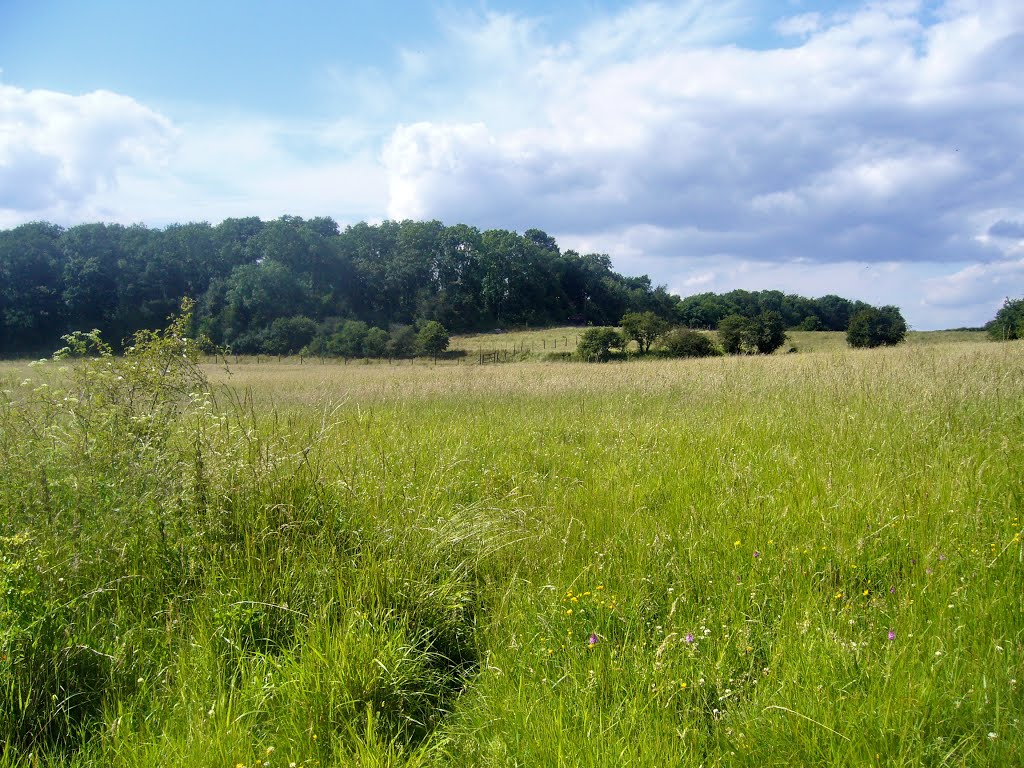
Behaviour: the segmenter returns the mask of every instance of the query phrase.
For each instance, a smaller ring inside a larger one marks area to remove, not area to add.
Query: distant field
[[[485,362],[515,362],[548,360],[555,356],[574,352],[580,335],[586,328],[569,326],[557,328],[509,332],[452,335],[447,356],[435,360],[420,360],[429,364],[446,365],[479,364],[483,355]],[[774,354],[786,354],[793,347],[800,353],[823,352],[845,350],[847,346],[844,332],[819,332],[789,331],[787,343]],[[906,345],[939,344],[988,341],[985,333],[974,331],[940,331],[918,332],[912,331],[907,334]],[[283,357],[265,356],[229,356],[229,362],[238,365],[273,363],[299,364],[298,357]],[[354,365],[383,363],[375,360],[357,361],[325,360],[327,364]],[[411,364],[407,361],[393,361],[390,365]],[[309,362],[320,364],[319,360],[305,360],[304,364]],[[713,337],[715,332],[706,332]]]
[[[915,333],[898,349],[847,350],[842,334],[793,333],[799,354],[591,365],[573,362],[470,365],[471,360],[372,365],[289,361],[202,367],[208,379],[181,414],[163,424],[145,420],[151,401],[113,376],[93,398],[82,388],[82,369],[0,365],[0,506],[0,766],[140,766],[602,766],[1015,765],[1024,753],[1024,342],[994,343],[975,333]],[[455,338],[452,345],[478,355],[487,343],[573,346],[577,328]]]

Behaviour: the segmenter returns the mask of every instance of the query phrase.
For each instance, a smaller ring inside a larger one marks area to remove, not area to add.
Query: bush
[[[748,318],[738,315],[731,315],[720,321],[718,328],[719,340],[724,351],[729,354],[770,354],[785,344],[786,336],[783,318],[778,312],[768,311],[755,318]]]
[[[986,329],[991,339],[999,341],[1012,340],[1024,338],[1024,299],[1011,300],[1007,298],[993,320],[986,325]]]
[[[847,342],[851,347],[862,348],[872,348],[880,346],[892,346],[904,341],[908,327],[898,308],[890,305],[879,308],[871,307],[859,310],[851,318],[847,332]]]
[[[377,358],[382,358],[387,356],[388,352],[388,347],[389,337],[388,332],[380,328],[374,327],[369,329],[363,341],[364,354],[368,357]]]
[[[625,314],[620,321],[624,338],[631,339],[637,342],[639,352],[644,355],[649,351],[653,343],[668,330],[668,323],[653,312],[648,311],[641,313],[634,312]]]
[[[296,353],[310,343],[317,331],[316,323],[310,318],[303,316],[275,319],[266,335],[264,350],[271,354],[288,355]]]
[[[582,360],[589,362],[605,362],[611,358],[611,349],[621,349],[624,345],[623,337],[613,328],[607,327],[588,328],[580,337],[577,349],[577,353]]]
[[[721,355],[723,353],[709,336],[693,330],[682,328],[675,328],[664,335],[660,342],[659,351],[663,355],[671,357],[704,357]]]
[[[387,349],[387,354],[392,357],[399,358],[412,356],[416,350],[417,335],[415,331],[411,326],[405,325],[394,325],[391,329]]]
[[[421,354],[435,357],[446,349],[449,344],[449,334],[442,324],[436,321],[427,321],[419,331],[416,338],[416,347]]]
[[[355,358],[362,357],[364,353],[364,342],[369,331],[368,325],[363,321],[348,320],[342,324],[338,332],[331,336],[328,343],[328,348],[332,354],[345,358]]]

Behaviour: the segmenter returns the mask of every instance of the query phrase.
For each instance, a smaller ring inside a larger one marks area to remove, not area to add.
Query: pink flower
[[[599,639],[596,633],[591,633],[588,639],[588,645],[591,647],[595,646],[599,641]]]
[[[694,636],[692,633],[688,633],[685,637],[685,642],[688,643],[693,643],[694,641]]]
[[[894,630],[889,630],[887,636],[889,641],[894,641],[896,636],[896,634]]]

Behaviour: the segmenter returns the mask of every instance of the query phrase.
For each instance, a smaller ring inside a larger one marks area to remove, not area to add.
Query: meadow
[[[994,343],[969,334],[913,339],[899,348],[852,352],[825,334],[807,334],[798,354],[603,364],[527,361],[505,365],[280,363],[152,367],[152,358],[3,365],[0,374],[0,766],[571,766],[1014,765],[1024,753],[1024,525],[1024,342]]]

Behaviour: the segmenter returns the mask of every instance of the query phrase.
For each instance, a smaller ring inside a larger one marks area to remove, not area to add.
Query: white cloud
[[[44,219],[66,224],[102,220],[158,224],[191,220],[218,221],[229,216],[334,215],[350,221],[377,218],[385,208],[387,189],[372,135],[348,120],[301,126],[284,121],[240,116],[212,117],[204,121],[174,124],[169,118],[127,97],[103,91],[77,96],[46,91],[31,91],[0,84],[0,226],[11,226],[30,219]]]
[[[1002,260],[986,264],[972,264],[952,274],[932,279],[926,282],[924,301],[929,306],[952,310],[977,309],[981,313],[987,312],[986,319],[990,319],[1006,297],[1019,297],[1024,283],[1024,255],[1020,258]],[[1019,254],[1024,254],[1023,247],[1018,249]]]
[[[532,118],[507,120],[481,99],[465,120],[421,120],[396,127],[384,156],[391,191],[389,214],[468,221],[482,226],[541,227],[561,234],[568,243],[607,242],[619,264],[647,264],[658,279],[674,273],[671,266],[688,263],[691,276],[714,273],[723,289],[733,271],[718,268],[722,259],[741,264],[782,264],[790,285],[800,284],[792,264],[920,264],[896,290],[865,293],[889,296],[922,318],[931,317],[919,283],[963,264],[1004,259],[1007,238],[985,234],[998,220],[988,212],[1024,197],[1024,79],[1024,6],[1015,0],[946,3],[934,14],[918,2],[875,2],[843,15],[802,15],[779,22],[780,32],[802,38],[795,47],[753,51],[721,43],[720,32],[744,23],[739,9],[710,3],[644,4],[552,44],[537,25],[513,24],[515,45],[499,44],[501,65],[482,82],[508,101],[502,77],[519,84]],[[882,276],[824,287],[825,292],[884,283]]]
[[[453,10],[442,17],[442,38],[396,51],[393,64],[330,72],[337,119],[308,124],[265,116],[212,114],[189,122],[174,121],[127,97],[102,92],[77,96],[0,86],[0,226],[40,217],[65,223],[98,218],[157,223],[238,215],[327,214],[348,220],[413,217],[518,229],[540,227],[558,236],[563,247],[611,252],[622,272],[645,271],[676,290],[776,287],[898,303],[917,327],[945,324],[941,317],[986,313],[997,289],[1011,292],[1024,217],[1024,8],[1020,0],[949,0],[939,7],[914,0],[867,1],[850,12],[801,14],[776,22],[781,47],[753,50],[731,42],[751,29],[750,0],[638,2],[612,16],[585,19],[577,29],[556,36],[545,19],[506,13]]]
[[[171,151],[177,136],[170,122],[164,117],[127,97],[104,91],[75,96],[43,90],[29,91],[0,83],[0,213],[40,214],[58,211],[73,215],[92,195],[116,187],[118,175],[131,168],[158,169]]]

